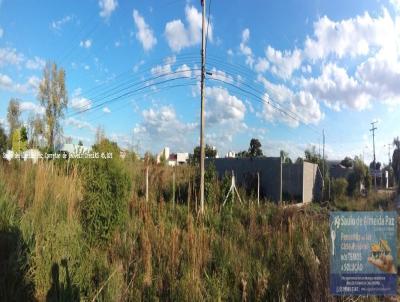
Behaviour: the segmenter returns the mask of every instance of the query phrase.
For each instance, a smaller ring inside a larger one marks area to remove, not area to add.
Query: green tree
[[[24,127],[22,127],[15,130],[12,137],[12,150],[17,153],[20,153],[26,151],[27,147],[27,139],[26,128]]]
[[[199,164],[200,162],[200,146],[196,146],[193,151],[193,155],[191,157],[189,161],[193,164]],[[205,157],[208,158],[215,158],[217,154],[217,150],[209,145],[207,144],[206,143],[205,150]]]
[[[400,141],[399,137],[398,137],[394,139],[393,143],[395,147],[392,157],[392,166],[394,173],[395,178],[398,185],[400,182]]]
[[[20,127],[21,124],[20,119],[21,112],[20,108],[20,104],[18,100],[17,100],[13,98],[11,99],[10,99],[7,111],[7,119],[9,126],[9,140],[8,145],[10,149],[12,147],[12,143],[13,135],[16,129]]]
[[[354,166],[353,171],[348,177],[348,182],[347,193],[351,196],[355,196],[359,194],[359,189],[361,185],[362,183],[367,191],[370,189],[371,183],[371,177],[370,177],[368,168],[359,157],[355,157],[354,162]]]
[[[241,151],[237,153],[237,157],[240,158],[244,158],[249,157],[248,151]]]
[[[347,168],[349,168],[353,166],[353,160],[351,158],[346,156],[341,162],[341,165]]]
[[[339,178],[337,179],[333,179],[332,182],[332,196],[334,201],[335,201],[343,197],[346,193],[348,185],[348,181],[344,178]]]
[[[4,154],[7,150],[8,141],[7,143],[7,141],[8,139],[4,129],[0,123],[0,155],[2,159],[3,157],[3,152]]]
[[[263,152],[261,148],[262,146],[259,140],[254,138],[252,138],[250,142],[250,145],[248,151],[250,157],[259,157],[263,156]]]
[[[288,152],[286,152],[283,150],[281,150],[280,153],[280,157],[282,158],[282,162],[284,163],[288,163],[291,164],[292,162],[291,158],[289,156]]]
[[[38,98],[41,104],[45,109],[45,116],[47,127],[47,131],[46,135],[49,148],[54,149],[55,140],[62,131],[60,121],[64,116],[64,111],[67,107],[68,103],[68,95],[65,82],[66,75],[63,68],[58,69],[56,63],[47,63],[47,64],[43,72],[43,78],[39,86],[39,91]]]

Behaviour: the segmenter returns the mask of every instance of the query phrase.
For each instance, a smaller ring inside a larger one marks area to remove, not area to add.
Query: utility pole
[[[205,28],[206,4],[206,0],[201,0],[202,10],[202,35],[201,58],[201,113],[200,136],[200,213],[203,214],[204,212],[204,174],[205,170],[204,163],[205,155],[204,136],[205,118],[204,114],[205,110],[205,67],[205,35],[206,33]]]
[[[377,123],[376,121],[371,123],[371,127],[373,127],[369,130],[372,131],[373,139],[373,164],[374,182],[374,187],[376,191],[376,162],[375,145],[375,139],[374,141],[375,134],[375,130],[377,130],[377,127],[375,127],[376,122]]]

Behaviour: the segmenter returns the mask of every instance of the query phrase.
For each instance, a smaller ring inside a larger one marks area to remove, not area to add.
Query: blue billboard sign
[[[330,290],[333,295],[397,295],[397,274],[396,270],[397,248],[397,212],[331,212],[330,217],[330,237],[331,241],[330,252]]]

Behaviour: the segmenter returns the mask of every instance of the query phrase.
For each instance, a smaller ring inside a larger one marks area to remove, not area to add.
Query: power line
[[[375,130],[377,130],[377,126],[376,128],[375,125],[377,122],[377,121],[371,123],[371,127],[370,131],[372,131],[373,141],[373,163],[374,181],[374,185],[376,191],[376,162],[375,145]]]

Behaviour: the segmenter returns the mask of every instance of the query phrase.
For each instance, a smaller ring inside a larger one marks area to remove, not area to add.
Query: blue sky
[[[378,161],[387,162],[387,144],[400,134],[400,0],[330,1],[215,1],[211,1],[211,10],[207,49],[207,71],[211,72],[206,81],[206,142],[217,147],[221,156],[227,152],[247,149],[251,137],[259,138],[267,155],[276,156],[282,148],[293,158],[303,154],[304,149],[312,145],[322,149],[322,129],[326,134],[326,154],[331,159],[364,154],[367,162],[371,160],[372,150],[371,121],[378,120],[376,146]],[[24,121],[32,113],[43,114],[36,95],[45,61],[54,61],[66,70],[69,105],[63,122],[64,136],[92,144],[96,127],[102,126],[108,136],[126,147],[134,145],[142,153],[147,150],[158,153],[164,145],[173,150],[191,152],[199,139],[200,94],[198,81],[200,64],[201,20],[200,1],[171,0],[159,1],[133,1],[111,0],[65,1],[0,0],[0,120],[7,129],[6,108],[11,97],[20,98]]]

